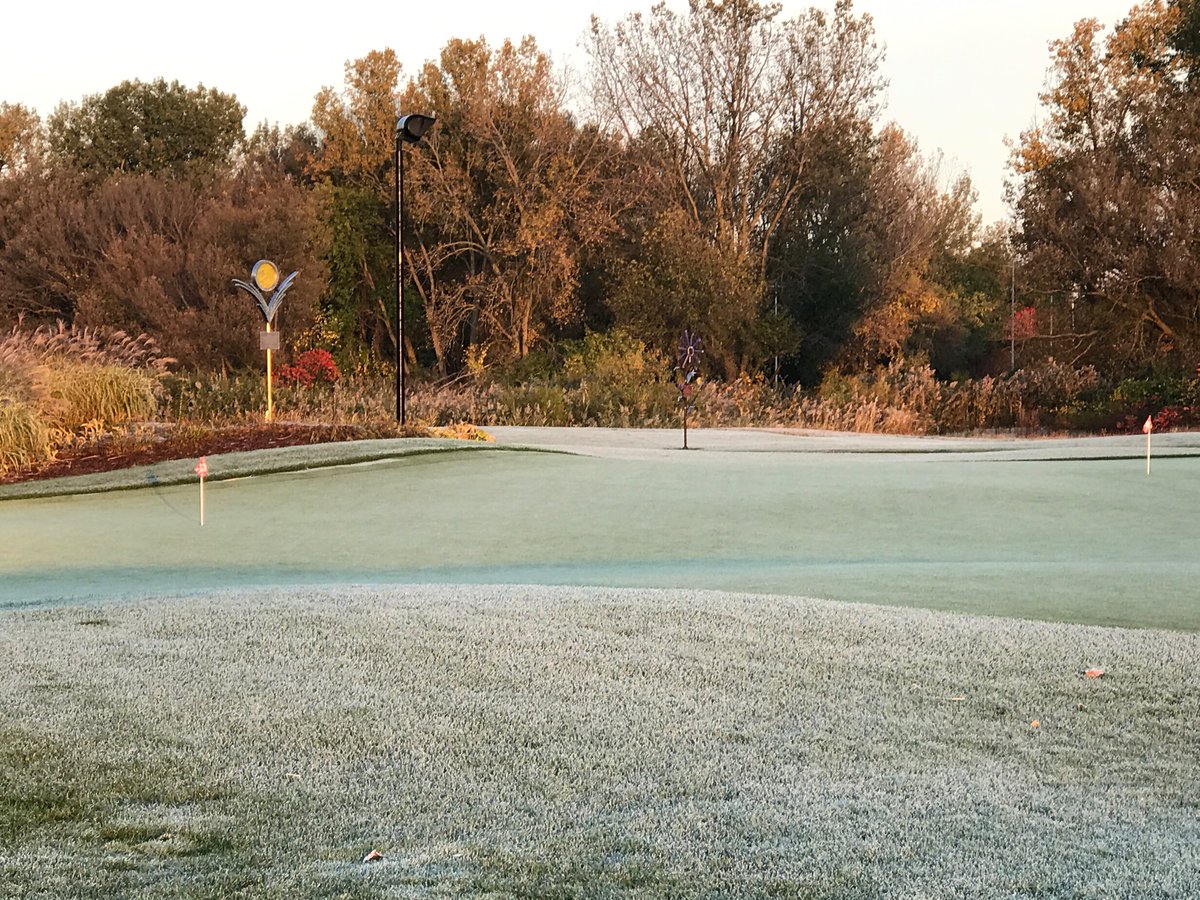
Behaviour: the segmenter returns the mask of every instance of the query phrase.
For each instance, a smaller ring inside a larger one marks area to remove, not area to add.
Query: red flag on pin
[[[201,457],[194,469],[195,473],[202,478],[206,477],[208,473],[208,469],[205,457]]]
[[[1143,433],[1147,434],[1151,433],[1153,428],[1152,417],[1148,416],[1144,424],[1142,429]]]

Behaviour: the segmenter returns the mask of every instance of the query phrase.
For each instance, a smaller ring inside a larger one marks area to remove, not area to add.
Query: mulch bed
[[[424,429],[349,425],[309,425],[290,423],[273,423],[260,425],[213,428],[164,429],[154,436],[136,442],[128,438],[110,438],[90,444],[60,450],[54,461],[37,470],[12,472],[0,475],[0,484],[5,484],[103,472],[173,460],[240,451],[246,451],[352,440],[425,435]]]

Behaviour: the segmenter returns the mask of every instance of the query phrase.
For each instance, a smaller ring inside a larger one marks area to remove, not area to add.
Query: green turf
[[[1195,552],[1194,515],[1200,495],[1200,458],[1159,459],[1150,478],[1135,459],[1000,460],[973,453],[680,453],[651,458],[606,458],[486,450],[419,456],[364,465],[210,483],[206,528],[198,528],[196,485],[154,486],[129,492],[0,502],[0,608],[236,586],[347,582],[488,582],[706,588],[813,596],[1085,623],[1200,630],[1200,560]]]

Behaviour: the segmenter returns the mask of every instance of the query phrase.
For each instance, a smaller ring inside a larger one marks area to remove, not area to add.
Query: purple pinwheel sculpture
[[[678,345],[673,378],[680,395],[679,400],[683,410],[683,449],[688,449],[687,433],[689,412],[694,411],[696,393],[702,382],[700,374],[700,360],[704,353],[702,340],[689,330],[685,330]]]

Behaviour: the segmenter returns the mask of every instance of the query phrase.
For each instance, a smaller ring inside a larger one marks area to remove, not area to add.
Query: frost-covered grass
[[[442,586],[414,588],[279,591],[3,614],[0,633],[0,878],[6,896],[492,896],[1087,897],[1194,897],[1200,894],[1200,697],[1196,677],[1200,637],[759,596],[648,590]],[[1101,680],[1081,677],[1086,666],[1105,667]],[[376,848],[383,862],[359,862]]]

